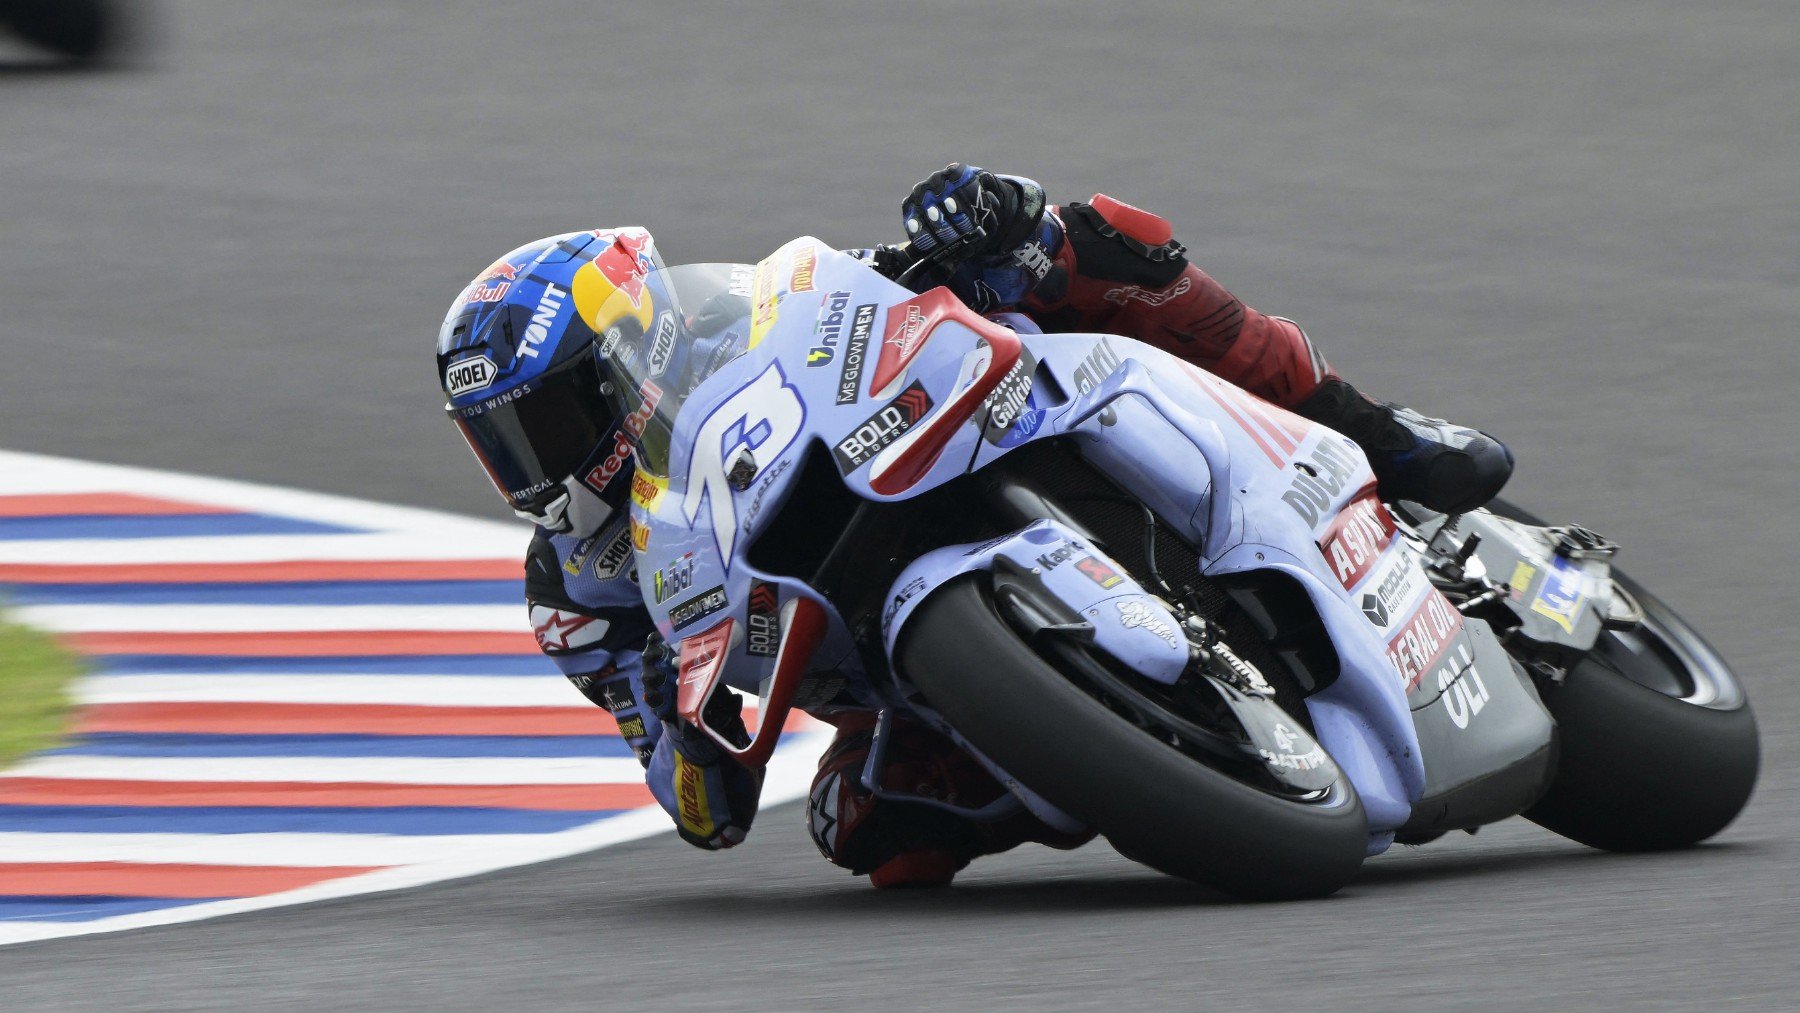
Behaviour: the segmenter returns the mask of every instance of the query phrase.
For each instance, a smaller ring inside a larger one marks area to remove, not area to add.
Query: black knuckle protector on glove
[[[974,166],[954,162],[919,182],[902,205],[910,244],[916,254],[930,258],[946,268],[966,260],[1001,256],[1025,243],[1035,232],[1047,207],[1043,190],[1032,182],[1002,177]]]

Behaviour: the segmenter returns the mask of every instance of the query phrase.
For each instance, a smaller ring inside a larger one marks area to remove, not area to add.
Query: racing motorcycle
[[[1057,830],[1094,829],[1134,861],[1250,899],[1313,898],[1339,890],[1370,855],[1520,814],[1572,840],[1620,852],[1684,847],[1716,834],[1745,806],[1759,766],[1756,724],[1740,683],[1719,655],[1669,607],[1613,567],[1615,544],[1578,525],[1547,525],[1508,505],[1451,516],[1379,497],[1366,459],[1352,442],[1157,349],[1115,335],[1042,333],[1019,315],[979,316],[943,287],[918,294],[816,239],[799,238],[756,265],[651,266],[669,305],[636,352],[609,331],[601,350],[630,382],[610,385],[639,437],[630,522],[647,608],[678,656],[677,710],[745,765],[766,763],[789,712],[858,709],[879,715],[863,782],[875,794],[989,821],[1026,809]],[[900,714],[938,729],[971,752],[1009,791],[985,807],[886,789],[879,781],[889,730]],[[730,690],[760,696],[759,726],[747,742],[706,724],[709,699]]]

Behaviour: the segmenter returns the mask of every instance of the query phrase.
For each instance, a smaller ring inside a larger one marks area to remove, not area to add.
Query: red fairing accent
[[[700,719],[702,709],[717,680],[729,643],[731,619],[682,642],[683,661],[678,710],[682,717],[703,730],[732,757],[747,768],[756,769],[766,765],[776,746],[791,710],[794,695],[826,630],[826,613],[818,603],[806,598],[795,599],[792,617],[784,623],[767,698],[758,717],[756,732],[747,746],[739,749]],[[692,700],[689,696],[687,649],[691,641],[705,641],[724,629],[724,646],[717,653],[717,662],[706,658],[695,663],[713,665],[703,690]]]
[[[1090,203],[1106,222],[1125,236],[1151,247],[1161,247],[1172,241],[1172,225],[1166,219],[1103,194],[1095,194]]]
[[[680,657],[677,699],[677,711],[686,720],[699,727],[705,727],[701,716],[706,702],[713,692],[722,673],[730,645],[734,619],[727,619],[700,633],[685,638],[679,643],[678,653]]]
[[[909,489],[931,469],[959,427],[969,420],[1017,362],[1023,348],[1017,335],[1009,328],[979,316],[946,288],[939,287],[889,309],[889,321],[903,312],[901,331],[903,338],[912,327],[910,317],[916,311],[923,320],[910,347],[894,352],[903,366],[947,319],[968,327],[990,347],[991,355],[987,368],[963,393],[915,427],[917,432],[895,461],[870,478],[870,488],[880,495],[894,495]],[[882,369],[890,352],[886,339],[874,381],[875,391],[884,388]],[[901,372],[897,368],[887,379],[897,380]]]
[[[1371,484],[1363,488],[1332,521],[1317,544],[1341,584],[1348,590],[1371,571],[1397,531],[1393,517],[1378,496],[1375,485]]]
[[[1335,375],[1296,323],[1249,308],[1209,275],[1189,263],[1169,285],[1155,288],[1083,276],[1072,245],[1064,242],[1055,259],[1068,282],[1056,301],[1045,301],[1034,294],[1026,300],[1025,310],[1050,330],[1114,333],[1141,340],[1178,356],[1277,405],[1293,408],[1312,394],[1324,377]]]
[[[1226,413],[1258,446],[1275,468],[1285,468],[1308,436],[1311,423],[1229,384],[1189,364],[1188,369],[1199,389],[1221,407]]]
[[[870,390],[879,394],[901,375],[923,345],[927,333],[941,318],[941,314],[935,315],[928,320],[925,309],[925,300],[939,290],[934,289],[921,296],[895,305],[888,310],[884,335],[877,362],[872,375]]]

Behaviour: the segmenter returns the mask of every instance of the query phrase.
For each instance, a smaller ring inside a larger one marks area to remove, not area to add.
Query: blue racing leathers
[[[633,577],[635,562],[627,517],[620,511],[591,536],[580,537],[537,530],[527,555],[525,589],[530,619],[538,644],[582,694],[614,715],[621,735],[644,765],[648,765],[661,731],[657,717],[643,703],[639,656],[653,627]]]
[[[638,586],[628,518],[621,510],[590,536],[580,537],[537,530],[527,554],[525,589],[530,618],[538,644],[582,694],[612,714],[621,735],[645,767],[648,786],[688,842],[707,849],[727,848],[741,841],[751,825],[759,800],[762,773],[744,769],[697,730],[686,726],[673,714],[672,685],[646,689],[642,660],[645,645],[655,631]]]

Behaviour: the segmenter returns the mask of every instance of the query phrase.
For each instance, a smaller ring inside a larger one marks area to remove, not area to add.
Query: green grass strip
[[[78,657],[58,646],[49,635],[0,620],[0,768],[26,754],[54,745],[62,737],[73,709],[68,687],[82,671]]]

